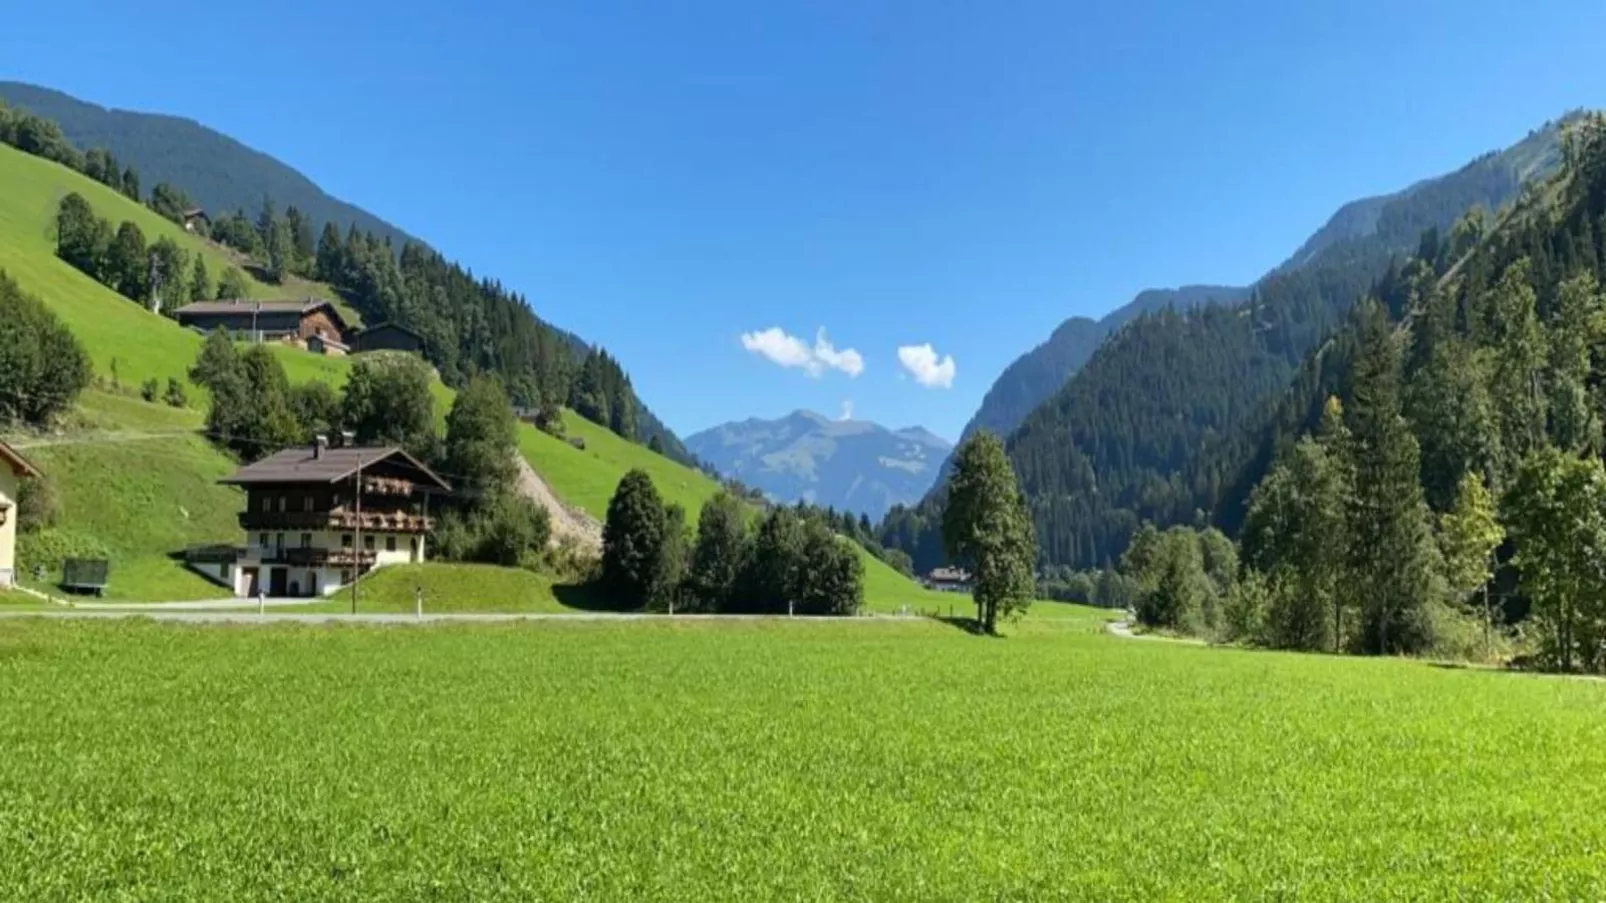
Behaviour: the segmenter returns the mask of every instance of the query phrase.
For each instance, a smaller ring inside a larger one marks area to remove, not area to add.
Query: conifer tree
[[[1359,345],[1352,375],[1352,401],[1346,412],[1350,436],[1345,445],[1354,482],[1348,512],[1351,584],[1359,601],[1362,618],[1362,650],[1374,654],[1418,651],[1432,640],[1426,607],[1436,596],[1440,566],[1419,478],[1420,456],[1418,444],[1401,413],[1401,356],[1398,340],[1383,308],[1375,301],[1367,301],[1361,315]]]

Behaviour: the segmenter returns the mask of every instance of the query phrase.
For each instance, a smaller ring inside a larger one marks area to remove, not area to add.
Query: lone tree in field
[[[603,581],[609,591],[630,602],[646,604],[662,589],[667,532],[669,528],[664,504],[649,475],[636,468],[625,475],[609,503],[603,534]]]
[[[1026,611],[1034,592],[1033,566],[1036,555],[1034,529],[1016,478],[999,437],[983,429],[964,443],[956,454],[942,530],[945,549],[951,559],[971,569],[974,581],[973,595],[983,631],[996,634],[997,617]]]

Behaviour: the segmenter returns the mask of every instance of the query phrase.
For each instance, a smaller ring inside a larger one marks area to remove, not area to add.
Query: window
[[[284,513],[287,509],[287,496],[278,496],[278,513]]]
[[[271,512],[272,508],[272,497],[265,494],[261,498],[261,509],[264,513]]]
[[[395,552],[397,548],[396,538],[393,534],[386,537],[386,552]]]
[[[312,537],[310,533],[302,533],[300,537],[300,544],[301,548],[311,548],[312,544]]]
[[[364,550],[369,551],[375,551],[375,538],[373,534],[368,534],[363,537]]]
[[[303,497],[303,511],[307,513],[313,512],[314,508],[314,498],[309,494]]]
[[[275,537],[275,545],[278,550],[282,550],[285,546],[285,533],[278,533]]]
[[[261,533],[259,536],[259,547],[266,549],[269,545],[269,537],[267,533]]]
[[[349,549],[353,547],[353,535],[348,533],[347,534],[343,534],[341,540],[342,548]]]

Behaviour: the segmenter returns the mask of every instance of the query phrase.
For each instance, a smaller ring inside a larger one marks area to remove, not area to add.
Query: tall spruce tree
[[[1402,415],[1400,344],[1384,308],[1374,300],[1366,302],[1361,314],[1359,342],[1352,377],[1352,400],[1346,411],[1350,436],[1346,444],[1354,483],[1348,513],[1351,585],[1358,598],[1362,617],[1361,649],[1374,655],[1424,650],[1433,639],[1427,607],[1436,596],[1440,566],[1421,486],[1419,445]]]

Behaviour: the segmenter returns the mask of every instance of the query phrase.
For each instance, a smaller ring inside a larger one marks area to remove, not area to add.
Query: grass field
[[[1254,653],[1110,638],[1044,623],[989,641],[932,622],[560,624],[426,628],[186,628],[143,623],[0,622],[0,884],[16,899],[822,899],[931,900],[1322,898],[1599,899],[1606,891],[1606,784],[1606,687],[1597,682],[1439,669],[1415,662]]]

